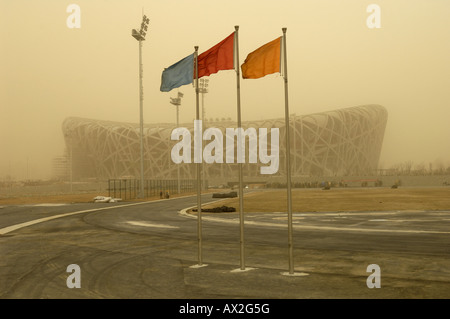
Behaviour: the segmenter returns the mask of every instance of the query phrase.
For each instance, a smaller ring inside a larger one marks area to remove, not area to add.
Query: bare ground
[[[329,190],[315,189],[292,189],[292,210],[296,212],[355,211],[367,211],[372,210],[379,211],[402,210],[450,210],[450,187],[408,187],[395,189],[382,187],[378,188],[333,188]],[[244,212],[287,212],[287,193],[285,189],[269,190],[257,191],[245,194]],[[0,205],[11,205],[53,203],[83,203],[92,202],[95,196],[108,196],[108,193],[84,193],[57,195],[40,195],[0,198]],[[224,205],[234,207],[239,211],[239,198],[223,199],[215,203],[203,206],[205,208],[211,208]],[[158,196],[144,199],[128,200],[133,201],[151,200],[160,199]],[[195,193],[178,195],[178,196],[194,195]],[[173,199],[176,195],[171,195]]]
[[[95,197],[100,196],[108,197],[108,191],[104,192],[93,192],[81,193],[50,195],[45,194],[37,195],[28,195],[16,196],[0,197],[0,205],[28,205],[32,204],[53,203],[57,204],[70,203],[84,203],[93,202]],[[158,196],[154,196],[152,197],[148,197],[144,199],[131,199],[123,200],[124,202],[147,201],[159,199],[161,198]],[[169,197],[174,198],[181,196],[193,195],[196,193],[184,193],[179,195],[173,194]]]
[[[93,202],[94,197],[99,196],[107,196],[107,194],[91,193],[83,193],[81,194],[74,194],[52,195],[43,195],[21,196],[17,196],[4,198],[0,198],[0,205],[13,205],[30,204],[53,203],[80,203]]]
[[[295,212],[315,212],[338,211],[368,211],[372,210],[379,211],[402,210],[443,210],[450,209],[450,187],[405,188],[400,188],[394,189],[383,187],[378,188],[331,188],[330,190],[314,189],[292,189],[292,210]],[[244,208],[245,212],[287,212],[287,194],[286,190],[268,190],[260,192],[253,192],[245,195]],[[234,207],[239,211],[239,198],[233,198],[231,199],[226,199],[217,203],[203,206],[206,208],[211,208],[224,205]]]

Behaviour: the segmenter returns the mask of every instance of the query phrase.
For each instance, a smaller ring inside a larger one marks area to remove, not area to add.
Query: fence
[[[109,194],[108,196],[116,198],[120,198],[124,200],[129,199],[134,199],[138,197],[140,192],[140,180],[134,179],[108,179],[108,190]],[[178,180],[144,180],[144,197],[160,196],[160,192],[172,194],[178,194]],[[180,193],[195,192],[197,183],[196,180],[184,180],[180,180]]]

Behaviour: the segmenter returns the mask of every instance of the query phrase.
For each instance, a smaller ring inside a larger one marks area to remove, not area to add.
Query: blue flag
[[[162,75],[160,91],[164,92],[168,92],[183,85],[190,84],[193,82],[194,60],[194,54],[191,54],[183,59],[167,68],[166,67],[162,73]]]

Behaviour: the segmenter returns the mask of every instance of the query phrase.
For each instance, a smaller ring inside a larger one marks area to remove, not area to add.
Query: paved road
[[[240,271],[239,228],[238,217],[236,213],[203,214],[203,241],[202,252],[204,267],[198,268],[197,219],[178,213],[184,208],[196,205],[196,196],[143,203],[89,204],[76,204],[61,206],[5,206],[0,209],[0,298],[131,298],[198,299],[265,298],[269,299],[318,298],[450,298],[450,212],[408,212],[314,213],[294,214],[294,254],[295,276],[284,275],[288,269],[286,214],[247,214],[245,232],[245,257],[246,271]],[[66,282],[71,273],[67,272],[67,265],[78,264],[81,274],[81,288],[68,288]],[[372,273],[366,269],[371,263],[380,266],[381,288],[367,288],[367,279]],[[203,196],[203,202],[212,201],[210,194]],[[25,224],[30,221],[40,221],[34,224]]]

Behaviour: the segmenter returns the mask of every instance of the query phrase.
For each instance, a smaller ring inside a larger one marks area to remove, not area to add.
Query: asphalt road
[[[203,213],[202,232],[202,267],[198,267],[197,218],[179,213],[183,209],[196,205],[196,196],[143,203],[93,203],[56,206],[5,206],[0,208],[0,298],[36,298],[65,299],[81,298],[136,299],[284,299],[325,298],[352,299],[409,298],[413,299],[450,298],[450,211],[423,212],[419,211],[400,212],[320,213],[294,214],[294,275],[287,274],[289,265],[287,221],[286,213],[262,214],[245,214],[245,272],[240,267],[240,234],[237,213]],[[81,288],[68,288],[67,280],[73,273],[66,268],[74,263],[79,266]],[[379,265],[379,288],[369,288],[366,281],[374,274],[366,268],[373,264]],[[203,195],[203,202],[212,201],[211,194]]]

